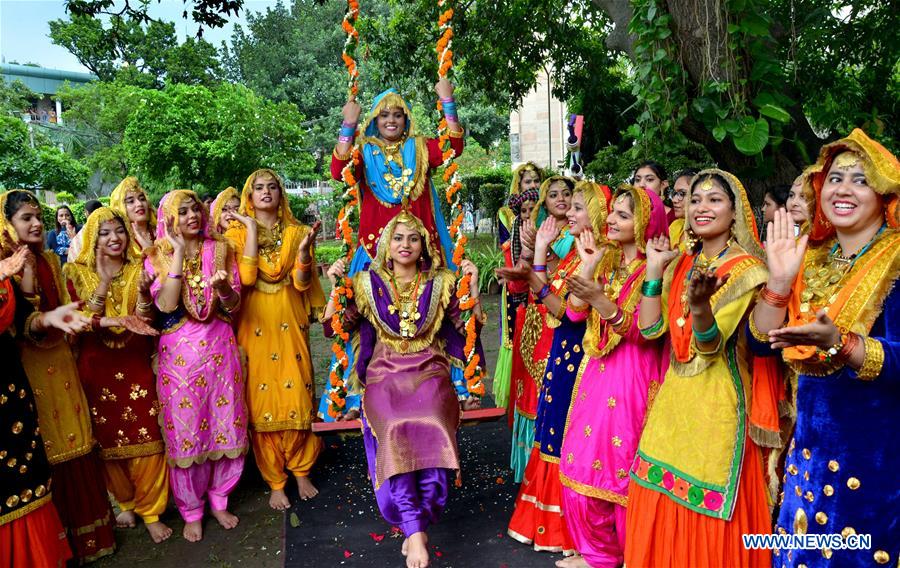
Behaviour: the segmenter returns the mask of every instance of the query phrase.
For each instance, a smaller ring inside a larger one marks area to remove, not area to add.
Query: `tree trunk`
[[[672,29],[677,58],[688,76],[687,92],[689,100],[698,94],[703,81],[713,79],[739,85],[741,79],[749,77],[753,62],[748,60],[745,52],[742,63],[736,63],[727,49],[728,13],[722,0],[662,0],[659,6],[672,16]],[[782,91],[799,103],[787,110],[793,119],[784,135],[785,141],[773,152],[774,169],[761,177],[752,173],[759,170],[758,156],[746,156],[737,150],[730,138],[718,143],[705,126],[690,116],[681,124],[681,131],[687,138],[704,146],[720,167],[739,176],[747,188],[754,203],[761,203],[764,192],[771,185],[785,183],[790,184],[816,154],[820,145],[826,142],[817,137],[810,126],[799,104],[800,96],[794,96],[789,85]],[[627,54],[634,60],[633,47],[634,37],[626,33],[633,14],[629,0],[593,0],[613,21],[614,26],[607,39],[607,47]],[[807,157],[792,143],[792,139],[803,143],[808,153]],[[746,101],[752,100],[752,92],[738,92]],[[772,152],[771,146],[764,151]]]

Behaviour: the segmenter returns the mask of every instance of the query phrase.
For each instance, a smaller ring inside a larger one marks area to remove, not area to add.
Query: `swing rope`
[[[350,335],[341,327],[347,302],[353,295],[351,280],[344,275],[343,281],[336,283],[333,293],[337,309],[330,320],[335,337],[331,347],[335,357],[329,376],[331,388],[328,412],[332,418],[340,418],[346,403],[347,389],[343,378],[349,362],[345,347]],[[456,154],[451,145],[448,124],[442,113],[442,103],[438,99],[437,108],[442,117],[438,126],[439,146],[443,153],[444,181],[448,184],[444,195],[451,207],[452,222],[448,228],[454,242],[453,261],[458,267],[464,255],[467,238],[461,230],[464,216],[459,194],[462,185],[455,160]],[[476,318],[472,317],[472,310],[477,302],[470,295],[472,284],[470,275],[462,275],[456,294],[466,322],[465,360],[464,375],[469,393],[480,397],[484,395],[483,372],[479,355],[475,353],[476,339]],[[355,143],[351,149],[351,159],[342,170],[341,175],[344,186],[342,197],[343,205],[337,217],[337,237],[342,240],[342,253],[345,264],[349,266],[352,259],[353,232],[350,223],[351,212],[359,203],[359,183],[353,172],[362,161],[359,146]],[[355,55],[359,42],[359,33],[355,26],[359,13],[359,0],[347,0],[347,6],[341,26],[346,35],[341,57],[348,73],[348,96],[355,97],[358,93],[359,70]],[[452,41],[453,33],[452,23],[453,9],[444,7],[448,0],[438,0],[439,13],[439,37],[437,45],[439,79],[447,76],[453,65]]]
[[[333,293],[336,310],[331,319],[331,323],[334,334],[332,348],[335,358],[329,373],[329,381],[332,388],[329,394],[328,414],[335,419],[340,417],[346,404],[347,390],[344,380],[345,372],[349,364],[349,359],[344,347],[349,340],[349,334],[342,327],[343,318],[348,300],[352,298],[352,286],[349,278],[345,275],[341,282],[336,282]],[[342,241],[341,252],[345,264],[348,268],[352,259],[353,243],[353,232],[350,223],[350,215],[359,202],[359,192],[358,181],[354,175],[354,169],[361,161],[360,149],[355,143],[351,148],[351,159],[342,169],[341,175],[344,186],[342,196],[342,206],[337,217],[336,229],[337,237]],[[341,26],[346,35],[341,57],[348,72],[348,97],[355,97],[358,93],[358,65],[355,59],[355,53],[359,43],[359,33],[355,26],[359,13],[359,0],[347,0],[347,6]]]

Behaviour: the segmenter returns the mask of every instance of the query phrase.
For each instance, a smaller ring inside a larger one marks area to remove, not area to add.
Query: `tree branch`
[[[633,13],[629,0],[592,0],[594,4],[606,13],[613,22],[613,29],[608,35],[606,41],[606,45],[610,50],[622,52],[628,54],[633,60],[633,40],[631,36],[628,32],[628,26],[631,20]]]

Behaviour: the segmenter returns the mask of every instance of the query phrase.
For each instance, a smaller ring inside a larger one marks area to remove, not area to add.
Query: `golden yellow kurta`
[[[313,402],[315,390],[308,332],[310,321],[325,304],[324,294],[315,275],[305,285],[296,278],[297,247],[311,228],[305,225],[291,224],[283,229],[281,252],[268,257],[261,253],[257,261],[243,256],[246,231],[243,227],[229,229],[225,235],[233,244],[240,259],[239,269],[244,290],[243,304],[239,315],[237,336],[248,357],[248,374],[246,400],[249,408],[250,428],[257,432],[310,429],[314,415]]]
[[[23,337],[19,341],[21,361],[34,393],[37,406],[39,424],[49,462],[54,465],[89,453],[94,445],[90,422],[89,407],[79,377],[75,360],[69,346],[60,334],[52,333],[39,343]],[[69,296],[62,282],[58,257],[50,251],[44,251],[43,256],[50,266],[61,304],[69,303]]]

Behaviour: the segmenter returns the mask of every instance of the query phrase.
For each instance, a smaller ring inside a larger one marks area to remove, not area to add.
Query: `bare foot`
[[[186,540],[190,542],[197,542],[201,540],[203,535],[202,520],[186,523],[183,530],[183,535]]]
[[[408,538],[405,538],[402,544],[401,548],[401,552],[403,556],[407,556],[408,546]]]
[[[168,539],[173,534],[173,530],[162,522],[158,521],[156,522],[146,523],[145,526],[154,543],[158,544]]]
[[[429,564],[429,557],[427,547],[427,535],[423,532],[418,532],[409,536],[407,540],[408,544],[406,559],[406,564],[407,568],[426,568]]]
[[[573,556],[559,560],[554,564],[559,568],[589,568],[589,564],[584,560],[583,556],[577,554],[573,555]]]
[[[218,510],[211,510],[212,515],[216,518],[220,525],[226,530],[235,528],[239,522],[239,518],[235,515],[226,510],[216,511]]]
[[[269,503],[270,507],[276,510],[287,510],[290,506],[290,502],[285,493],[283,489],[277,490],[272,490],[270,497]]]
[[[296,478],[299,494],[302,500],[310,499],[318,495],[319,491],[311,482],[308,477],[303,477],[297,476]]]
[[[116,517],[117,527],[120,528],[134,528],[136,525],[136,515],[133,510],[120,512]]]

